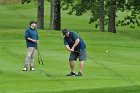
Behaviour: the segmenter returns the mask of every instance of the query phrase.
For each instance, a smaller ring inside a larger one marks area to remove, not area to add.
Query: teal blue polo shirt
[[[26,38],[28,38],[35,39],[33,40],[38,40],[38,33],[36,29],[28,28],[27,28],[25,32],[25,36],[26,42],[27,47],[37,47],[37,43],[31,41]]]
[[[86,48],[86,45],[83,40],[77,32],[71,31],[69,35],[69,37],[64,37],[64,45],[69,45],[70,48],[72,48],[74,44],[77,39],[80,39],[80,41],[78,45],[76,47],[74,51],[80,51],[80,49],[83,50]]]

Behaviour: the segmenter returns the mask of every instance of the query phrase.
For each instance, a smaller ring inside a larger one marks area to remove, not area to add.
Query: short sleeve
[[[73,36],[75,40],[80,38],[81,37],[77,34],[79,33],[73,32]]]
[[[29,38],[29,31],[28,28],[25,32],[25,39]]]
[[[69,45],[67,41],[64,39],[64,45]]]

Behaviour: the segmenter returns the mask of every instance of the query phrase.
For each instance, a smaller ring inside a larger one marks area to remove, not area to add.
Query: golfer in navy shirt
[[[67,73],[67,76],[82,76],[83,72],[82,74],[83,70],[83,65],[85,60],[86,62],[86,45],[83,40],[77,32],[68,30],[67,29],[63,29],[65,30],[62,30],[62,32],[64,36],[64,44],[66,48],[70,51],[69,63],[70,65],[71,71],[68,75]],[[78,74],[75,74],[74,67],[74,61],[78,60],[76,59],[79,58],[79,62],[80,62],[79,66],[79,70]]]
[[[27,71],[30,66],[30,70],[32,71],[35,71],[34,64],[34,58],[36,54],[36,52],[38,45],[39,40],[38,39],[38,33],[36,29],[37,23],[38,22],[32,21],[30,23],[30,27],[26,29],[25,33],[25,37],[27,48],[27,54],[25,63],[23,71]]]

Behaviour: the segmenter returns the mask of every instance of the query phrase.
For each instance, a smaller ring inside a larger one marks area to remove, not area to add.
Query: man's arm
[[[75,40],[75,42],[72,48],[71,49],[73,52],[75,48],[78,44],[79,44],[80,40],[79,38],[81,37],[77,34],[79,33],[73,32],[73,36]]]
[[[80,40],[79,38],[77,39],[76,39],[74,44],[72,48],[70,49],[73,51],[74,51],[75,47],[79,44]]]
[[[38,40],[35,40],[31,38],[28,38],[26,39],[35,43],[38,43]]]
[[[80,40],[79,38],[77,39],[76,39],[74,44],[72,48],[71,47],[71,51],[74,51],[75,47],[79,44]]]
[[[29,37],[29,30],[28,28],[25,32],[25,39],[26,39],[32,42],[36,43],[38,41],[36,40],[35,40]]]
[[[66,40],[65,38],[64,40],[64,44],[66,48],[70,51],[71,51],[71,50],[67,41]]]
[[[66,48],[70,51],[72,51],[69,46],[70,45],[66,45]]]
[[[70,51],[73,52],[75,48],[79,43],[80,41],[80,39],[77,39],[75,42],[75,43],[71,49],[68,44],[67,46],[66,44],[66,48]]]

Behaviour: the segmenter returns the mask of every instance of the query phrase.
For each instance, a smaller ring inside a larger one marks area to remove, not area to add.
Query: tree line
[[[90,24],[94,23],[96,28],[99,27],[101,32],[104,32],[104,26],[107,25],[108,27],[108,32],[116,33],[116,26],[123,26],[128,25],[132,28],[134,28],[136,26],[140,26],[140,0],[47,0],[50,1],[51,10],[50,15],[50,29],[53,30],[61,30],[61,8],[64,10],[66,10],[68,14],[73,14],[77,16],[80,16],[86,13],[90,13],[92,14],[89,18],[89,22]],[[38,3],[38,28],[40,29],[44,29],[44,0],[36,0]],[[125,16],[123,16],[123,19],[116,20],[117,16],[116,12],[120,12],[121,14],[125,13]],[[32,1],[30,0],[22,0],[22,4],[23,3],[27,2],[28,3]]]

